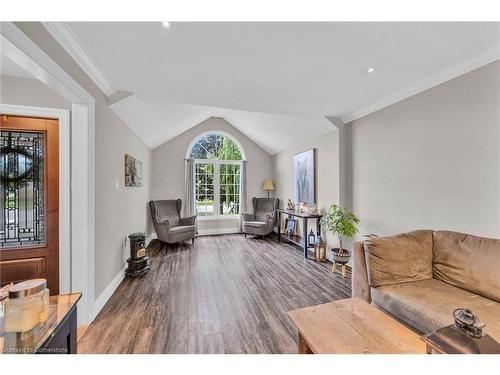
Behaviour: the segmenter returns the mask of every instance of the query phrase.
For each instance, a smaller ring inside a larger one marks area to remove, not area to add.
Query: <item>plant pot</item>
[[[334,262],[338,264],[347,264],[349,261],[351,256],[351,252],[349,250],[343,249],[343,251],[341,254],[339,248],[333,248],[331,249],[332,253]]]

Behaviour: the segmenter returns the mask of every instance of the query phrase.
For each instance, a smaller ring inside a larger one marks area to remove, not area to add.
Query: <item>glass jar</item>
[[[22,333],[27,332],[36,327],[37,325],[46,321],[48,317],[49,299],[49,291],[46,287],[46,279],[32,279],[13,285],[9,290],[9,298],[4,302],[5,308],[5,332],[15,332]]]

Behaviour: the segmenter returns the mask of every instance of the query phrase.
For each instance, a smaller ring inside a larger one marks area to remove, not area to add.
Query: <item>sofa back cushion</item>
[[[375,287],[406,282],[425,280],[432,278],[432,237],[433,231],[429,230],[418,230],[412,232],[400,234],[394,236],[373,238],[364,242],[364,246],[368,278],[371,286]]]
[[[473,235],[447,231],[434,231],[433,270],[434,278],[493,300],[500,302],[500,240],[473,236]]]

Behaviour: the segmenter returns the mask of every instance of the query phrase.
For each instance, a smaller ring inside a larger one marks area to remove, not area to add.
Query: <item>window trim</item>
[[[214,181],[218,181],[217,185],[214,183],[214,207],[218,210],[220,206],[220,176],[219,172],[220,168],[220,165],[237,165],[242,166],[243,160],[230,160],[208,159],[193,159],[193,180],[196,175],[196,164],[214,164]],[[209,215],[205,216],[197,216],[198,221],[232,220],[239,219],[241,214],[226,215],[218,213],[220,214]],[[193,181],[193,195],[195,203],[195,210],[196,208],[196,183],[197,182]],[[240,198],[240,212],[241,210],[241,187],[239,192]],[[240,187],[241,185],[241,172],[240,174]]]

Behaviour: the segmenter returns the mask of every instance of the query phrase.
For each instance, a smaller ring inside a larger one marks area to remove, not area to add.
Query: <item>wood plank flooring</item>
[[[278,243],[271,239],[258,239],[237,234],[230,235],[198,237],[194,246],[187,243],[161,250],[159,242],[153,241],[149,248],[151,271],[142,278],[126,278],[78,342],[78,353],[297,353],[297,333],[286,314],[290,310],[350,297],[350,270],[346,278],[331,272],[331,263],[322,263],[304,259],[301,250],[290,244]]]

